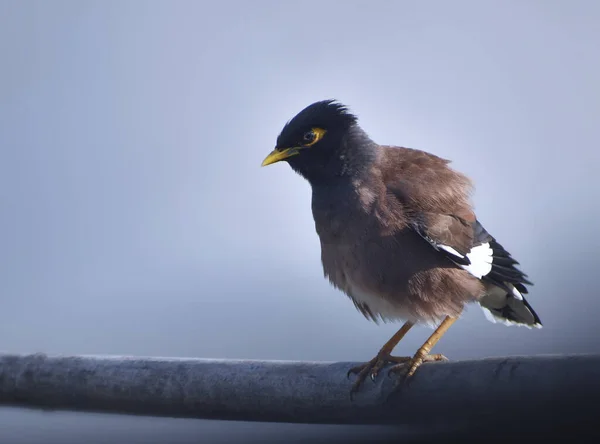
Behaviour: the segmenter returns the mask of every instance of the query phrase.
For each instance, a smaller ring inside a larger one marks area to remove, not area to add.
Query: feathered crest
[[[314,127],[320,127],[328,130],[337,128],[346,129],[357,122],[357,117],[349,111],[347,107],[334,99],[329,99],[313,103],[305,108],[289,121],[286,124],[282,130],[277,140],[278,145],[285,144],[286,141],[293,138],[298,133]]]

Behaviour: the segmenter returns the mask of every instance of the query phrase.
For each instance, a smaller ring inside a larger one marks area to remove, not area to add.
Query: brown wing
[[[476,220],[470,201],[472,183],[467,177],[449,167],[449,161],[423,151],[398,147],[383,147],[382,172],[388,195],[400,204],[411,226],[437,249],[448,254],[454,260],[466,265],[470,262],[465,256],[474,245],[474,232],[473,225]],[[460,255],[453,254],[451,250],[457,251]]]
[[[383,152],[382,172],[388,195],[398,203],[407,217],[406,221],[435,249],[479,279],[506,292],[498,297],[491,291],[489,298],[481,300],[482,306],[491,312],[493,318],[498,318],[503,322],[541,326],[541,321],[523,295],[527,293],[526,285],[532,285],[525,274],[517,268],[518,263],[502,245],[486,231],[476,218],[470,202],[472,187],[470,179],[448,167],[448,161],[422,151],[403,148],[384,147]]]

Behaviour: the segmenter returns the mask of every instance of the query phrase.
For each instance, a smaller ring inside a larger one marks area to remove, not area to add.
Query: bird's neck
[[[312,183],[312,195],[311,204],[316,230],[322,242],[327,243],[344,243],[350,239],[360,237],[362,233],[354,231],[357,227],[360,231],[367,224],[370,216],[375,195],[372,192],[369,196],[364,193],[373,191],[363,186],[364,182],[356,178],[340,177],[336,181]]]
[[[336,187],[352,182],[366,175],[376,158],[377,152],[377,146],[359,126],[355,125],[348,130],[339,140],[337,149],[324,151],[318,159],[313,159],[305,164],[298,156],[299,163],[290,162],[290,166],[298,173],[308,180],[313,188]]]

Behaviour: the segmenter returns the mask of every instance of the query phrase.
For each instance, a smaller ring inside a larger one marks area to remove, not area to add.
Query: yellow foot
[[[390,368],[388,375],[392,373],[405,372],[405,375],[401,383],[397,383],[395,387],[396,388],[405,383],[413,376],[418,368],[425,362],[431,362],[448,361],[448,358],[441,354],[432,354],[424,355],[424,357],[422,353],[417,352],[413,358],[409,358],[405,361],[397,364]]]
[[[350,393],[351,399],[358,390],[367,377],[370,376],[371,380],[374,382],[380,370],[388,364],[393,363],[397,366],[402,365],[412,360],[412,357],[398,357],[383,353],[379,353],[375,358],[364,364],[352,368],[348,371],[347,376],[349,378],[351,374],[357,374],[357,378],[352,387]]]

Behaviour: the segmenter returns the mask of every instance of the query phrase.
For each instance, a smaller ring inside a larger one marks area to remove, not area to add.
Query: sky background
[[[285,122],[312,101],[333,97],[350,106],[374,141],[426,150],[453,160],[453,166],[473,178],[477,189],[474,200],[479,219],[521,264],[535,284],[529,299],[545,325],[540,331],[488,323],[479,307],[471,307],[434,349],[454,359],[523,354],[600,352],[597,287],[599,206],[600,62],[598,55],[600,3],[595,1],[506,0],[502,1],[254,1],[0,1],[0,350],[73,354],[121,354],[225,358],[362,361],[370,359],[399,326],[371,324],[358,313],[351,302],[323,279],[318,241],[310,209],[310,186],[285,164],[259,168]],[[97,429],[111,430],[110,443],[136,431],[141,440],[210,436],[214,442],[253,433],[262,440],[292,430],[295,436],[348,436],[348,429],[317,426],[284,426],[55,413],[0,409],[0,427],[14,444],[38,442],[36,436],[103,442]],[[431,331],[422,326],[411,331],[398,348],[397,355],[413,354]]]

